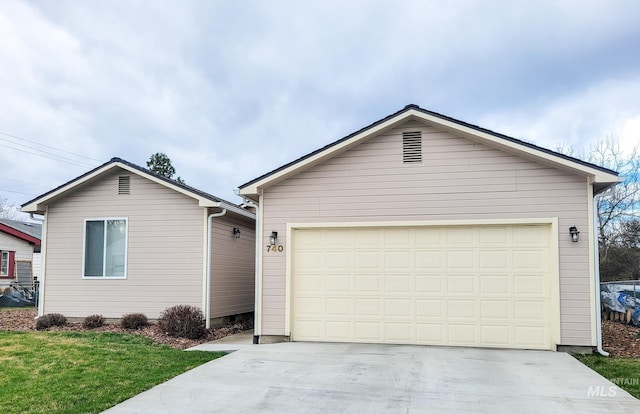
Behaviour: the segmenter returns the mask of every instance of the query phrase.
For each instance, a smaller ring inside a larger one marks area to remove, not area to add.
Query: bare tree
[[[5,197],[0,197],[0,218],[14,220],[19,220],[19,215],[17,207],[13,204],[9,202],[9,200]]]
[[[621,149],[617,140],[609,136],[592,145],[588,154],[578,157],[597,165],[619,172],[623,181],[607,191],[598,199],[597,206],[599,252],[601,277],[603,281],[637,278],[640,274],[640,254],[639,250],[640,242],[640,220],[640,155],[637,147],[626,153]],[[556,151],[574,156],[573,148],[558,144]]]
[[[611,243],[618,242],[623,232],[621,232],[624,224],[632,220],[640,218],[640,160],[637,146],[627,154],[623,153],[618,142],[610,136],[592,146],[588,162],[619,172],[624,181],[607,191],[603,197],[599,198],[597,207],[599,226],[599,238],[601,245],[606,246]]]

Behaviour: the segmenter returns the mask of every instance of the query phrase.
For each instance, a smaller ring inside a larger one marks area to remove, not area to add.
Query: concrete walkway
[[[567,354],[554,352],[355,344],[301,343],[280,343],[267,345],[251,345],[194,369],[116,406],[106,412],[111,414],[128,413],[321,413],[420,413],[424,412],[467,413],[640,413],[640,402]]]
[[[213,351],[220,351],[231,352],[253,346],[253,330],[248,330],[232,335],[213,341],[195,346],[187,350]]]

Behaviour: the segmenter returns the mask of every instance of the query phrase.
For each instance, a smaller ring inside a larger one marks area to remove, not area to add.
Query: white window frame
[[[9,273],[9,251],[0,251],[0,276],[4,277],[8,277]],[[7,269],[6,270],[3,274],[2,269],[3,267]]]
[[[95,218],[85,218],[83,224],[83,239],[82,262],[81,274],[83,279],[88,280],[104,280],[127,279],[128,261],[128,217],[99,217]],[[106,239],[107,235],[106,226],[106,221],[117,221],[119,220],[124,221],[125,223],[124,257],[124,269],[123,276],[109,276],[105,275],[106,271],[106,245],[107,247]],[[86,245],[87,222],[92,222],[94,221],[102,221],[105,225],[103,251],[103,265],[102,276],[85,276]]]

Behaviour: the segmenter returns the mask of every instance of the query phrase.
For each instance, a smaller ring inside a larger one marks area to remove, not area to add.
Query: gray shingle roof
[[[0,219],[0,223],[12,228],[23,233],[38,239],[41,239],[42,230],[42,226],[41,224],[5,219]]]

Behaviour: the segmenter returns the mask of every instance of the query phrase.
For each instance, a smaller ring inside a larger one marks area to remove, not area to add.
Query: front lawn
[[[190,369],[224,355],[220,353],[196,351],[184,352],[155,342],[141,335],[107,333],[67,332],[18,332],[0,331],[0,413],[92,413],[99,412]]]
[[[598,355],[573,355],[581,362],[612,382],[620,388],[625,390],[635,397],[640,399],[640,359],[624,357],[605,357]]]

